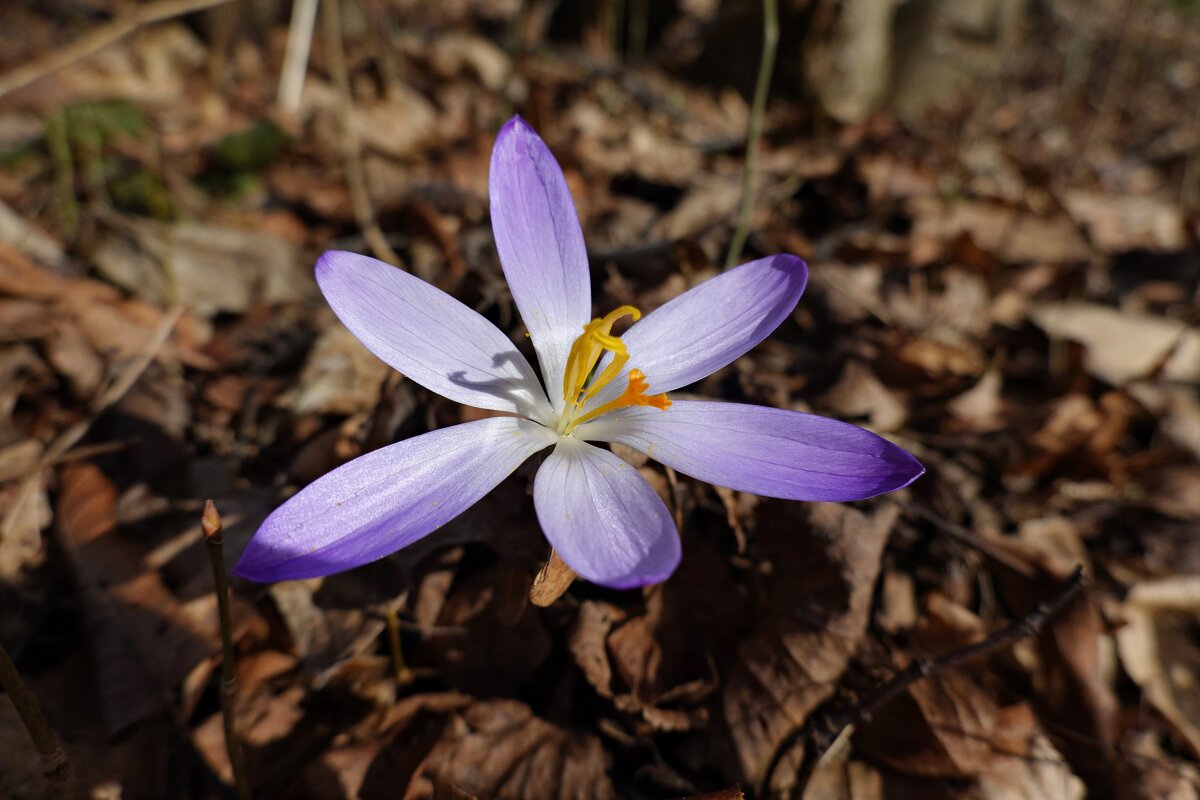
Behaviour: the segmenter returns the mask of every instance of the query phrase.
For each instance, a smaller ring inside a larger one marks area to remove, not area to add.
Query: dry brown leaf
[[[581,604],[578,615],[569,638],[569,647],[575,661],[598,694],[610,700],[613,696],[612,680],[613,672],[606,645],[609,634],[614,626],[625,619],[625,614],[617,607],[601,601],[588,600]]]
[[[911,260],[917,265],[926,265],[944,257],[955,239],[963,234],[968,234],[975,245],[990,255],[1007,263],[1044,262],[1059,264],[1086,260],[1092,251],[1071,220],[1064,215],[1045,218],[994,203],[971,200],[949,204],[937,197],[915,197],[908,202],[915,220]]]
[[[575,572],[563,561],[556,551],[552,549],[548,560],[538,572],[530,589],[530,601],[535,605],[541,607],[547,607],[551,605],[565,593],[577,576]]]
[[[857,360],[850,360],[846,364],[837,382],[821,397],[821,401],[833,409],[841,417],[853,419],[867,416],[870,429],[883,433],[895,431],[902,427],[907,418],[907,410],[894,393],[879,380],[867,365]]]
[[[949,778],[973,778],[983,773],[993,757],[993,735],[999,711],[996,701],[963,671],[949,670],[912,684],[903,694],[880,708],[869,721],[860,725],[854,739],[856,747],[899,770],[919,775]]]
[[[947,409],[970,430],[981,433],[997,430],[1003,426],[1002,412],[1003,408],[1002,396],[1003,376],[1001,371],[994,366],[988,369],[976,385],[948,402]]]
[[[371,353],[339,322],[334,322],[322,333],[310,352],[295,389],[281,397],[279,402],[289,407],[297,414],[321,413],[351,415],[371,411],[378,403],[383,382],[391,372],[390,367]]]
[[[1085,367],[1095,376],[1113,385],[1119,385],[1145,377],[1161,366],[1163,377],[1174,381],[1200,382],[1200,332],[1176,320],[1131,312],[1091,303],[1071,302],[1043,304],[1034,308],[1031,313],[1034,322],[1050,336],[1079,342],[1086,348]]]
[[[364,147],[393,158],[412,158],[419,155],[431,142],[435,141],[438,131],[437,109],[422,94],[404,84],[397,84],[392,94],[385,99],[375,102],[355,105],[353,122]]]
[[[113,226],[105,229],[92,257],[105,277],[154,306],[166,307],[180,302],[204,317],[220,312],[245,311],[257,302],[269,305],[302,301],[313,296],[316,288],[308,266],[302,263],[293,242],[270,232],[199,222],[182,222],[170,225],[131,218],[112,217]]]
[[[1119,253],[1137,249],[1165,252],[1177,251],[1184,247],[1187,239],[1183,210],[1173,202],[1150,196],[1121,196],[1083,191],[1072,191],[1065,194],[1062,202],[1075,220],[1086,227],[1092,240],[1099,249],[1108,253]]]
[[[98,688],[112,729],[117,731],[157,707],[162,693],[174,689],[202,661],[218,648],[215,607],[202,619],[181,605],[170,593],[157,573],[145,568],[140,550],[122,537],[116,526],[117,489],[95,466],[87,462],[75,462],[62,467],[56,517],[59,540],[67,552],[89,614],[84,626],[97,663]]]
[[[437,624],[451,632],[424,643],[419,651],[421,657],[437,664],[442,675],[454,688],[469,692],[499,694],[512,693],[532,679],[551,651],[552,642],[538,609],[527,601],[529,585],[528,571],[524,564],[502,563],[491,569],[458,576],[441,609]]]
[[[422,764],[418,776],[404,796],[408,800],[421,800],[434,797],[434,781],[443,781],[463,791],[485,798],[507,798],[513,800],[616,800],[616,792],[607,775],[608,759],[597,738],[573,732],[534,716],[527,706],[512,700],[479,701],[454,714]]]
[[[105,364],[78,327],[65,320],[58,327],[57,332],[46,341],[46,349],[48,360],[69,382],[75,395],[80,399],[89,400],[98,394],[105,376]]]
[[[1129,675],[1142,689],[1150,703],[1164,716],[1187,744],[1195,757],[1200,758],[1200,648],[1196,643],[1196,631],[1200,629],[1200,576],[1179,576],[1136,585],[1130,592],[1123,606],[1124,625],[1117,631],[1117,641],[1122,663]]]
[[[772,504],[775,520],[759,520],[758,539],[772,570],[766,582],[768,608],[792,609],[790,614],[763,617],[754,634],[739,646],[736,660],[726,682],[723,698],[724,716],[735,762],[727,767],[731,778],[761,786],[776,752],[803,725],[811,710],[832,695],[849,660],[858,649],[865,630],[882,551],[899,513],[893,505],[867,514],[847,506],[821,503],[803,507]],[[800,763],[794,752],[783,758],[771,778],[772,787],[788,787]],[[808,526],[796,529],[806,518]]]
[[[1112,649],[1107,628],[1096,598],[1086,588],[1044,625],[1035,642],[1037,658],[1033,679],[1041,703],[1040,714],[1051,723],[1070,732],[1055,740],[1076,775],[1083,779],[1091,791],[1112,784],[1119,704],[1113,686]],[[1034,536],[1029,541],[1007,537],[990,537],[989,544],[1030,565],[1034,578],[1002,571],[998,575],[1002,592],[1014,615],[1029,614],[1037,602],[1054,593],[1075,569],[1078,563],[1067,554],[1077,545],[1065,545],[1062,534]]]
[[[1068,763],[1043,734],[1036,734],[1029,742],[1026,753],[1007,757],[1003,750],[998,750],[977,784],[975,795],[981,800],[1083,800],[1087,795],[1087,787],[1072,771]]]
[[[803,800],[884,800],[884,778],[877,769],[858,761],[848,761],[835,757],[824,758],[816,769],[804,791]]]

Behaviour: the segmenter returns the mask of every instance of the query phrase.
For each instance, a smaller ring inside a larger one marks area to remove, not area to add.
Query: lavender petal
[[[551,411],[533,369],[507,336],[485,318],[446,293],[412,275],[372,258],[342,251],[329,251],[318,260],[315,277],[332,309],[352,333],[377,357],[419,384],[451,400],[481,408],[516,413],[545,422]]]
[[[489,176],[490,210],[497,249],[512,294],[538,354],[549,396],[556,412],[562,409],[562,381],[570,346],[591,316],[590,280],[586,250],[578,216],[561,168],[537,133],[519,117],[513,117],[501,130],[494,145]]]
[[[751,405],[719,402],[677,400],[665,411],[647,407],[625,408],[580,426],[576,435],[587,440],[618,442],[634,448],[673,469],[709,483],[770,497],[814,501],[851,501],[865,498],[906,487],[924,473],[922,465],[904,449],[861,427],[814,415]]]
[[[807,267],[801,259],[788,255],[775,255],[739,266],[692,288],[647,315],[628,330],[622,338],[631,355],[624,372],[636,368],[644,373],[649,384],[648,394],[667,392],[704,378],[744,354],[765,338],[791,313],[803,292],[807,279]],[[589,406],[595,408],[619,395],[627,386],[627,378],[622,374],[598,393]]]
[[[262,524],[235,567],[235,573],[246,579],[264,582],[324,576],[368,563],[415,542],[473,505],[534,453],[554,441],[545,428],[521,417],[501,417],[461,424],[421,435],[361,456],[313,482],[274,511]]]
[[[538,519],[547,538],[566,564],[588,581],[621,590],[664,581],[678,565],[682,550],[675,524],[662,501],[637,470],[611,453],[577,440],[563,439],[539,469],[533,489]]]

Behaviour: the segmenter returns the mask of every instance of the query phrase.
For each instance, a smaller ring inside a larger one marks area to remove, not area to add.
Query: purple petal
[[[792,312],[804,289],[807,279],[807,267],[801,259],[790,255],[776,255],[742,265],[698,285],[653,311],[629,329],[622,338],[629,350],[630,358],[624,372],[635,367],[644,373],[649,384],[648,394],[667,392],[700,380],[743,355],[766,337]],[[622,374],[599,392],[590,405],[597,407],[623,392],[628,381]]]
[[[540,468],[533,489],[538,519],[549,542],[572,569],[591,582],[621,590],[664,581],[674,570],[682,557],[679,537],[670,514],[657,494],[634,468],[611,453],[578,440],[562,440]]]
[[[561,387],[569,348],[591,316],[590,280],[586,250],[578,217],[566,182],[558,163],[535,131],[519,117],[514,117],[503,127],[497,137],[492,155],[489,181],[491,217],[496,244],[510,289],[539,357],[548,392],[556,411],[562,408]]]
[[[522,418],[504,417],[465,423],[418,436],[364,455],[318,479],[275,510],[262,524],[235,567],[235,573],[246,579],[265,582],[323,576],[371,562],[412,543],[454,518],[489,492],[527,458],[554,441],[545,428]]]
[[[376,356],[415,382],[451,400],[485,409],[512,412],[544,421],[549,418],[549,406],[532,367],[507,336],[485,318],[442,291],[408,273],[377,260],[348,252],[328,251],[316,264],[316,279],[329,304],[348,329]]]
[[[925,472],[921,464],[909,453],[872,432],[847,423],[803,413],[735,403],[677,400],[665,411],[647,407],[626,408],[579,427],[577,434],[580,438],[625,444],[676,470],[709,483],[766,496],[807,501],[848,501],[866,498],[905,487]]]

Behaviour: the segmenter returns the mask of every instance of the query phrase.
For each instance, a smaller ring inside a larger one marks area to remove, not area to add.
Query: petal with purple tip
[[[862,499],[908,486],[925,471],[919,462],[903,449],[864,428],[810,414],[736,403],[677,400],[665,411],[646,407],[625,408],[581,426],[575,434],[583,439],[622,443],[676,470],[709,483],[766,496],[806,501],[848,501]]]
[[[549,419],[549,406],[532,367],[507,336],[485,318],[446,293],[412,275],[373,258],[340,251],[328,251],[318,260],[316,275],[319,286],[336,315],[373,354],[420,385],[454,401],[486,409],[512,412],[543,421]]]
[[[563,373],[571,344],[591,317],[590,280],[586,250],[578,216],[560,166],[536,132],[517,116],[504,125],[497,137],[492,154],[489,179],[490,211],[496,244],[509,287],[537,351],[548,393],[556,410],[561,410]]]
[[[563,439],[539,469],[534,486],[534,498],[538,518],[546,537],[568,566],[590,582],[618,589],[630,588],[662,582],[674,571],[681,557],[681,545],[673,520],[663,502],[638,471],[612,453],[577,440]]]
[[[649,384],[646,394],[668,392],[702,379],[746,353],[765,338],[790,315],[804,290],[807,279],[807,267],[801,259],[790,255],[776,255],[742,265],[701,283],[648,314],[621,337],[631,355],[624,371],[636,368],[644,373]],[[596,395],[590,406],[595,408],[619,395],[626,388],[627,378],[623,375],[616,378]]]
[[[366,454],[323,476],[284,503],[265,520],[239,560],[234,572],[245,579],[263,582],[324,576],[368,563],[415,542],[473,505],[534,453],[554,442],[546,428],[519,417],[498,417],[458,425],[421,435]]]

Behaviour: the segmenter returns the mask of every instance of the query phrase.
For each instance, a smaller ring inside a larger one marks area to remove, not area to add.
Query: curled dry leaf
[[[641,728],[653,731],[681,731],[700,727],[709,719],[705,701],[717,688],[717,664],[724,661],[748,621],[737,590],[720,555],[699,539],[685,553],[682,564],[671,580],[649,592],[644,613],[627,619],[627,614],[608,604],[590,601],[582,606],[570,642],[573,656],[592,686],[618,710],[634,716]]]
[[[551,550],[550,557],[537,574],[530,589],[529,598],[534,605],[541,607],[549,606],[565,593],[576,577],[576,573],[563,561],[556,551]]]
[[[421,800],[434,797],[435,782],[442,781],[462,791],[484,798],[510,798],[514,800],[616,800],[616,792],[607,774],[607,756],[596,737],[574,732],[536,717],[525,704],[509,700],[480,701],[452,715],[436,743],[422,763],[418,775],[404,797],[408,800]]]
[[[757,534],[764,558],[773,567],[765,585],[769,608],[794,610],[787,614],[765,615],[753,634],[740,645],[721,700],[734,760],[727,768],[731,778],[761,785],[769,778],[771,788],[787,788],[801,761],[795,753],[781,754],[773,775],[766,774],[778,751],[802,727],[810,712],[832,695],[841,676],[864,636],[881,553],[899,513],[895,506],[886,506],[867,514],[847,506],[822,503],[804,507],[764,505],[774,511],[774,519],[760,519]],[[795,530],[804,519],[808,525]]]
[[[1117,631],[1117,642],[1122,664],[1131,677],[1142,689],[1146,698],[1170,724],[1196,757],[1200,759],[1200,648],[1197,644],[1196,633],[1200,628],[1200,576],[1178,576],[1137,585],[1130,592],[1123,606],[1124,625]]]
[[[602,697],[611,699],[613,695],[612,681],[613,671],[606,647],[607,638],[613,627],[625,618],[624,612],[614,605],[600,601],[588,600],[581,604],[579,612],[569,638],[569,648],[576,663],[583,672],[587,680]]]

